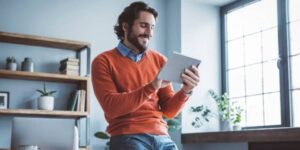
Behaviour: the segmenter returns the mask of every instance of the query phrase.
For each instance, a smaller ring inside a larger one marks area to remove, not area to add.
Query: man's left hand
[[[191,93],[193,89],[197,86],[200,80],[198,69],[197,67],[193,65],[190,69],[184,69],[186,70],[182,73],[181,77],[183,81],[183,85],[182,90],[187,94]]]

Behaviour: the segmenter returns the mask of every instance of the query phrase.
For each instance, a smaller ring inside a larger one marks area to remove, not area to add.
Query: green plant
[[[216,94],[213,90],[209,90],[209,93],[211,96],[216,102],[218,107],[218,111],[220,116],[223,121],[226,120],[228,120],[230,118],[230,114],[229,101],[228,95],[229,94],[225,93],[224,94],[220,96]]]
[[[46,85],[44,82],[44,86],[42,90],[39,89],[35,90],[41,94],[40,96],[42,97],[43,96],[53,96],[51,95],[57,92],[55,91],[49,91],[46,89]]]
[[[111,139],[110,138],[110,135],[108,133],[100,131],[99,131],[95,133],[94,136],[100,139],[107,140]],[[110,141],[106,142],[106,145],[105,150],[109,150],[109,142]]]
[[[12,56],[10,56],[6,58],[6,62],[9,63],[16,63],[16,59]]]
[[[203,123],[204,121],[208,122],[210,121],[209,118],[212,117],[212,113],[211,110],[206,107],[205,107],[202,105],[195,107],[191,107],[191,111],[198,114],[197,116],[196,114],[196,116],[193,122],[192,121],[192,126],[196,128],[200,128],[204,123]],[[199,115],[200,113],[200,117]]]
[[[234,106],[233,107],[234,103],[231,108],[230,113],[231,111],[231,121],[233,124],[234,125],[238,125],[241,121],[241,115],[244,110],[239,106]]]
[[[224,93],[224,94],[220,96],[216,94],[213,90],[209,90],[209,93],[216,102],[218,106],[219,115],[221,116],[222,121],[229,120],[234,125],[236,125],[241,122],[241,115],[244,110],[239,106],[236,106],[236,102],[230,104],[229,97],[227,93]]]

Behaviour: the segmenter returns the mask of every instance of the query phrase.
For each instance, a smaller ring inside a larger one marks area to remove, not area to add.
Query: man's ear
[[[128,23],[122,23],[122,27],[123,31],[127,33],[128,31]]]

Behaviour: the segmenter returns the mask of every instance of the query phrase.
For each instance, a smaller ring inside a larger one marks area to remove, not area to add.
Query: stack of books
[[[68,108],[66,109],[73,111],[85,112],[86,102],[86,91],[84,90],[75,90],[77,91],[73,91],[70,96],[69,101]]]
[[[79,75],[79,59],[73,58],[68,58],[64,59],[60,61],[60,65],[59,70],[61,74],[72,75]]]

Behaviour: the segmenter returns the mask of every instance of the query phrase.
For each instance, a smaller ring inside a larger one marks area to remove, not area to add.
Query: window
[[[300,64],[300,29],[300,1],[298,0],[289,0],[289,19],[287,23],[290,32],[289,36],[290,54],[289,54],[291,70],[290,72],[292,85],[290,89],[292,99],[292,103],[293,117],[294,126],[300,126],[300,108],[299,110],[300,102],[300,72],[299,68]]]
[[[289,126],[292,119],[295,126],[300,126],[300,73],[299,69],[300,61],[300,0],[246,0],[235,2],[226,6],[222,7],[222,29],[223,35],[222,46],[223,70],[223,91],[227,91],[232,102],[237,102],[244,110],[242,126],[247,128],[264,127]],[[277,26],[283,22],[286,26]],[[289,62],[289,65],[284,65],[285,61]],[[293,107],[289,108],[290,100]],[[289,89],[289,92],[285,92],[284,89]],[[289,111],[293,111],[291,117]],[[287,8],[289,13],[285,13]],[[286,73],[285,69],[289,70]]]

